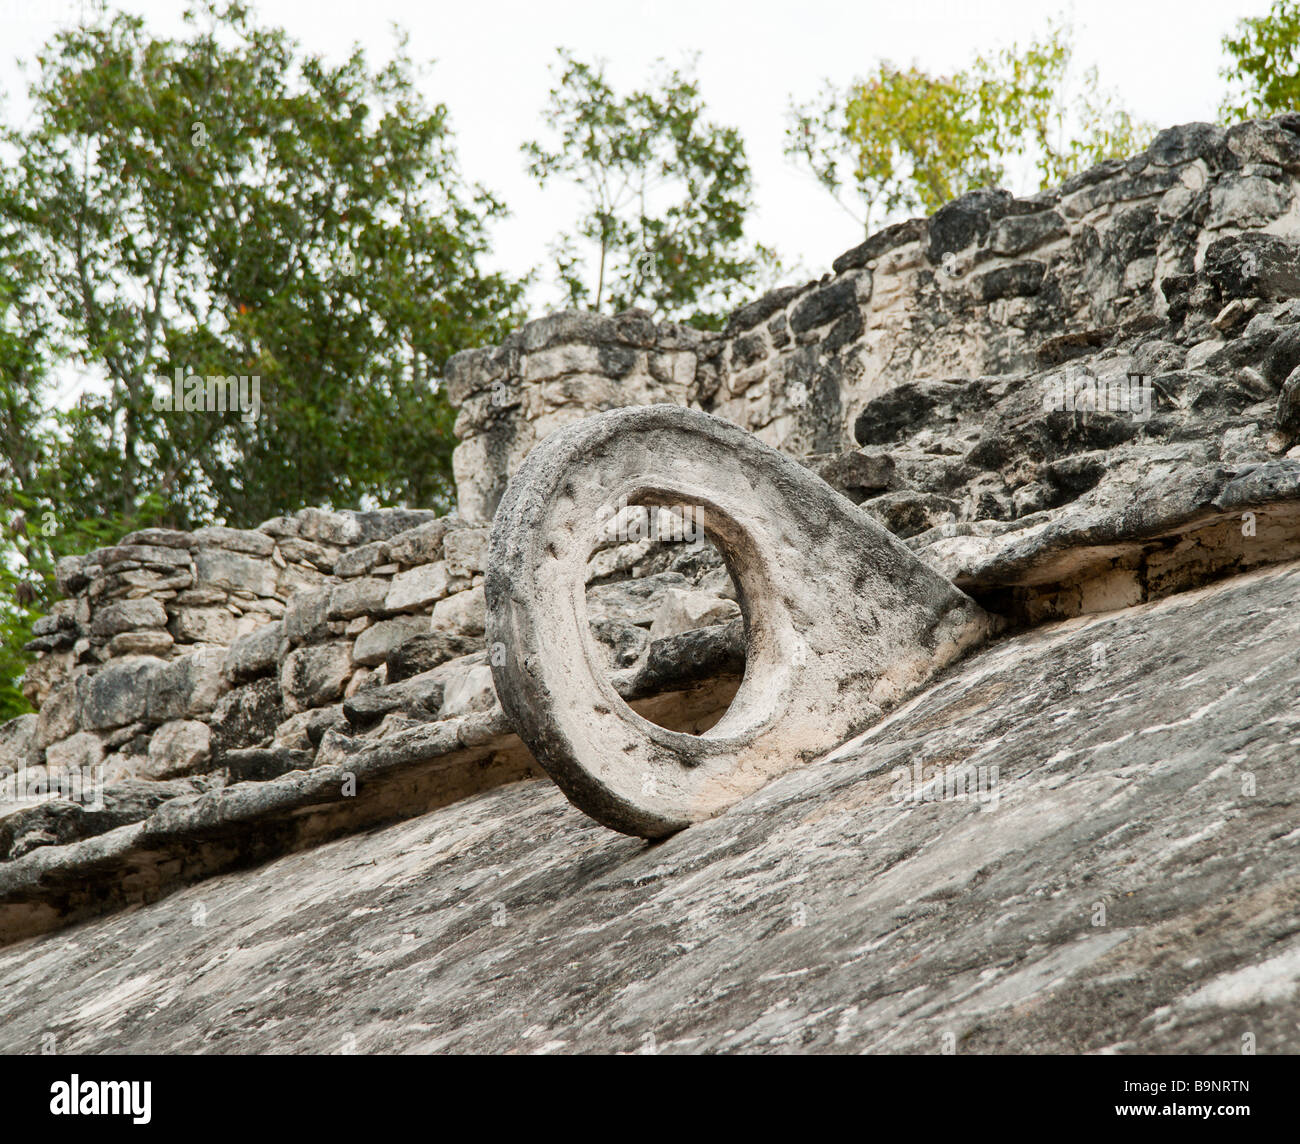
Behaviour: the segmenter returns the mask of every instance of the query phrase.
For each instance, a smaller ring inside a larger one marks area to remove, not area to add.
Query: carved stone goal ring
[[[986,636],[988,616],[955,586],[919,560],[889,532],[803,467],[726,421],[681,406],[659,405],[610,411],[557,431],[536,446],[511,481],[494,518],[486,580],[487,630],[497,694],[517,732],[572,802],[596,820],[619,831],[654,839],[716,814],[778,775],[835,747]],[[638,716],[613,689],[587,626],[585,568],[612,505],[698,505],[703,526],[721,550],[736,584],[748,642],[743,681],[723,719],[700,736],[672,731]]]

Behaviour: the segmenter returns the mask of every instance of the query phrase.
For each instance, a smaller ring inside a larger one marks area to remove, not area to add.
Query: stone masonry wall
[[[645,313],[632,311],[611,318],[595,314],[565,312],[534,321],[507,337],[500,346],[459,353],[448,364],[445,375],[449,400],[460,410],[454,430],[461,442],[452,457],[461,516],[468,521],[488,523],[510,476],[537,442],[555,429],[603,409],[660,402],[685,404],[699,369],[699,358],[713,343],[707,334],[676,324],[655,325]]]
[[[327,512],[311,509],[249,529],[205,528],[192,533],[155,529],[129,534],[119,544],[60,562],[57,576],[66,596],[38,626],[29,650],[38,653],[23,688],[40,713],[13,720],[0,735],[0,765],[34,774],[101,765],[107,786],[148,779],[161,798],[178,792],[167,780],[200,778],[215,783],[270,777],[308,760],[326,724],[340,720],[343,700],[388,681],[389,655],[404,645],[407,674],[482,646],[482,570],[486,531],[428,511]]]
[[[528,324],[497,347],[461,353],[447,367],[449,397],[458,406],[456,472],[462,517],[487,523],[508,478],[535,442],[560,425],[595,411],[651,401],[684,402],[739,424],[774,446],[798,456],[836,453],[853,446],[856,419],[869,401],[904,382],[1025,372],[1124,332],[1170,322],[1197,342],[1222,307],[1222,263],[1233,262],[1246,278],[1268,279],[1271,266],[1293,262],[1300,211],[1300,114],[1232,127],[1193,124],[1162,131],[1146,151],[1129,159],[1105,162],[1041,194],[1019,199],[1004,191],[974,191],[929,217],[887,227],[834,261],[833,272],[816,281],[775,291],[735,312],[720,335],[653,323],[636,310],[613,318],[565,312]],[[1285,295],[1286,282],[1261,282],[1242,290],[1243,296]]]
[[[25,789],[11,806],[0,789],[0,861],[103,833],[145,817],[166,802],[346,761],[359,750],[415,732],[408,757],[488,769],[484,782],[516,777],[529,763],[503,721],[484,647],[484,564],[489,528],[425,511],[328,512],[311,509],[246,530],[206,528],[190,533],[152,528],[125,536],[119,544],[60,562],[58,580],[67,596],[38,624],[24,690],[39,712],[0,724],[0,779],[21,774]],[[593,632],[629,698],[671,690],[680,660],[688,678],[736,666],[738,628],[723,640],[678,646],[680,634],[737,619],[734,589],[712,544],[650,525],[645,508],[618,512],[589,563]],[[104,806],[88,808],[87,799],[32,801],[33,783],[55,784],[73,772],[102,778]],[[700,710],[670,702],[670,714],[687,720],[715,713],[707,698]],[[431,746],[422,731],[432,724],[448,735]]]

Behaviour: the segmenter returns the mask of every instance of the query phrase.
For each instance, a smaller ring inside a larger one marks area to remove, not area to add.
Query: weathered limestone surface
[[[455,431],[461,440],[453,459],[461,516],[469,522],[488,523],[509,478],[536,443],[555,429],[578,420],[595,411],[660,402],[685,403],[696,374],[698,350],[709,342],[708,336],[689,327],[672,324],[657,325],[644,313],[633,311],[611,318],[589,313],[564,312],[534,321],[507,337],[500,346],[457,354],[446,366],[448,397],[459,410]]]
[[[42,714],[17,721],[1,739],[0,774],[57,777],[72,767],[101,767],[110,816],[83,814],[78,806],[60,806],[60,831],[48,830],[49,807],[0,799],[0,861],[20,857],[39,845],[64,844],[149,815],[156,805],[136,796],[135,783],[192,776],[197,791],[212,793],[240,780],[265,780],[312,762],[327,713],[357,694],[386,683],[388,661],[407,641],[429,632],[434,601],[481,585],[481,554],[487,531],[464,528],[458,518],[405,510],[334,514],[313,509],[248,530],[212,527],[186,533],[154,528],[127,536],[120,544],[61,562],[58,576],[69,597],[38,623],[25,687]],[[457,564],[450,574],[442,557],[443,538],[459,529],[474,535],[456,547]],[[438,591],[411,592],[409,585],[431,579]],[[454,643],[465,635],[452,623],[446,637]],[[476,649],[457,645],[457,656]]]
[[[1300,1052],[1300,828],[1295,763],[1300,754],[1300,565],[1291,563],[1134,608],[1047,625],[989,646],[830,757],[787,773],[720,816],[652,845],[609,832],[570,806],[549,781],[514,783],[400,824],[203,882],[153,904],[0,950],[0,1051],[35,1052],[50,1032],[60,1052],[795,1052],[920,1052],[989,1052],[1238,1052],[1248,1032],[1260,1053]],[[913,793],[911,774],[962,763],[998,769],[988,797],[897,800]]]

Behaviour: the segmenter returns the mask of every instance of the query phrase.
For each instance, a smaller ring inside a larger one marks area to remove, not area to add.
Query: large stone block
[[[800,301],[793,309],[790,316],[790,327],[796,333],[800,333],[829,324],[846,314],[858,310],[859,300],[857,285],[858,271],[840,277],[830,284],[813,292]]]
[[[91,563],[87,557],[82,555],[69,555],[58,560],[55,567],[56,582],[61,592],[68,596],[72,596],[86,587],[90,580],[88,569]]]
[[[145,719],[151,694],[164,678],[168,665],[157,659],[144,657],[116,663],[111,662],[93,673],[77,678],[77,723],[85,729],[104,729],[123,726]]]
[[[403,565],[415,565],[429,563],[441,558],[443,538],[453,522],[447,518],[440,518],[401,532],[386,543],[387,559]]]
[[[52,771],[74,768],[88,768],[97,766],[103,762],[105,753],[104,746],[99,736],[89,731],[80,731],[66,739],[50,745],[46,750],[45,757],[47,768]]]
[[[337,702],[342,697],[353,667],[349,646],[345,643],[328,643],[295,650],[285,659],[280,671],[280,681],[285,710],[292,713]]]
[[[421,721],[431,721],[437,719],[443,701],[444,689],[449,669],[438,669],[414,676],[399,683],[372,688],[359,692],[344,701],[343,710],[348,723],[355,728],[364,729],[375,725],[390,714],[399,713]]]
[[[25,764],[35,742],[38,719],[37,714],[24,714],[0,724],[0,771],[4,770],[15,771]]]
[[[1147,153],[1153,164],[1167,166],[1181,164],[1197,158],[1205,158],[1217,166],[1235,161],[1228,147],[1228,136],[1226,131],[1218,125],[1202,122],[1193,122],[1164,129],[1159,132],[1148,148]]]
[[[69,677],[74,672],[76,652],[71,650],[44,654],[28,665],[21,682],[22,695],[38,709],[45,705],[52,689]]]
[[[484,643],[482,636],[467,636],[438,631],[411,637],[390,651],[385,661],[388,683],[393,684],[426,672],[448,661],[483,649]]]
[[[316,569],[327,573],[337,571],[337,549],[298,537],[288,537],[279,539],[277,546],[280,558],[287,562],[310,565]]]
[[[517,421],[504,426],[494,425],[464,437],[453,451],[452,464],[457,493],[457,504],[460,517],[469,523],[486,524],[490,522],[509,477],[508,457],[518,438],[531,443],[537,436],[533,422]]]
[[[116,565],[128,565],[132,566],[157,565],[167,568],[186,567],[190,564],[190,554],[187,550],[148,545],[118,545],[93,551],[86,558],[88,565],[98,565],[107,570]]]
[[[270,558],[275,548],[275,541],[264,532],[229,528],[218,526],[211,526],[198,529],[192,535],[195,548],[211,546],[263,558]]]
[[[480,585],[447,597],[434,605],[429,630],[446,632],[458,635],[473,636],[484,635],[485,609],[484,588]]]
[[[108,643],[108,655],[113,658],[142,655],[161,658],[167,656],[176,642],[170,632],[160,629],[152,629],[144,631],[123,632],[113,637]]]
[[[342,577],[351,577],[363,575],[375,567],[389,562],[390,556],[389,545],[383,541],[379,541],[363,545],[342,554],[333,563],[333,574]]]
[[[594,587],[587,593],[586,608],[591,622],[613,620],[636,625],[647,626],[653,623],[670,591],[690,589],[691,583],[684,575],[674,572],[665,572],[650,576],[616,581]]]
[[[449,571],[445,561],[437,561],[431,564],[422,565],[395,575],[384,601],[384,609],[389,612],[413,611],[427,607],[446,596],[450,583]]]
[[[945,254],[958,253],[985,238],[992,224],[1007,214],[1013,197],[1005,190],[975,190],[947,204],[934,214],[929,222],[927,256],[933,265],[942,265]]]
[[[649,637],[654,640],[696,629],[730,622],[741,614],[735,601],[720,598],[704,592],[686,591],[670,588],[650,628]]]
[[[444,536],[443,545],[448,572],[453,576],[468,578],[484,570],[489,532],[488,527],[470,527],[450,531]]]
[[[467,667],[464,671],[448,675],[444,689],[443,702],[438,713],[438,719],[446,719],[489,710],[498,706],[490,666],[484,663]]]
[[[333,590],[328,587],[295,593],[288,601],[283,620],[283,635],[293,645],[318,641],[328,634],[328,613]]]
[[[333,589],[327,614],[328,618],[334,620],[340,619],[347,620],[362,616],[375,615],[385,608],[385,600],[390,590],[390,581],[377,577],[360,577],[349,581]]]
[[[297,514],[298,535],[304,539],[325,543],[341,547],[352,546],[363,542],[361,525],[352,514],[335,512],[308,507]]]
[[[273,563],[267,559],[217,548],[209,548],[198,551],[194,557],[196,573],[195,578],[196,585],[207,585],[234,591],[246,591],[259,596],[272,596],[276,594],[277,570]]]
[[[1249,233],[1216,239],[1206,248],[1202,274],[1224,302],[1237,298],[1259,297],[1284,299],[1300,295],[1300,240],[1263,233]]]
[[[408,640],[428,631],[428,621],[420,616],[401,616],[374,624],[358,635],[353,650],[353,658],[356,663],[367,666],[375,666],[385,661],[389,655]]]
[[[387,508],[378,510],[349,512],[360,528],[360,543],[365,544],[389,540],[411,529],[438,519],[438,514],[431,510],[415,509]]]
[[[156,528],[148,528],[132,532],[122,538],[120,543],[124,545],[142,545],[175,548],[185,550],[193,550],[196,546],[194,534],[174,529]]]
[[[236,681],[248,679],[272,670],[277,666],[284,637],[284,626],[282,621],[272,621],[235,640],[230,647],[225,660],[224,669],[228,677]]]
[[[1059,212],[1054,209],[1021,215],[1014,215],[1000,219],[993,228],[990,246],[995,253],[1011,257],[1020,254],[1068,235],[1068,227]]]
[[[203,771],[211,756],[211,731],[207,724],[191,720],[176,720],[164,724],[155,731],[149,746],[146,771],[141,777],[160,780]]]
[[[1277,120],[1255,120],[1235,125],[1227,131],[1227,146],[1242,164],[1263,163],[1275,165],[1292,174],[1300,174],[1300,136],[1285,129]]]
[[[227,650],[220,648],[205,648],[163,665],[148,678],[145,719],[153,723],[192,718],[209,713],[230,686],[223,670]]]
[[[111,604],[97,611],[91,626],[92,635],[110,639],[119,633],[165,627],[167,623],[167,614],[162,604],[151,596],[140,599],[128,599]]]
[[[226,607],[184,608],[175,609],[169,624],[169,630],[177,642],[213,644],[227,646],[233,641],[237,633],[236,617]]]
[[[1263,227],[1286,212],[1295,197],[1291,189],[1273,180],[1257,176],[1226,176],[1212,188],[1210,198],[1210,213],[1205,225],[1210,230],[1226,227],[1249,228]]]
[[[268,676],[236,688],[224,695],[213,710],[211,718],[213,755],[218,756],[226,750],[256,746],[270,739],[284,718],[283,702],[278,678]]]
[[[61,680],[52,687],[39,709],[35,731],[34,746],[41,749],[74,733],[79,726],[81,709],[76,677]],[[85,674],[87,669],[82,669],[81,674]]]

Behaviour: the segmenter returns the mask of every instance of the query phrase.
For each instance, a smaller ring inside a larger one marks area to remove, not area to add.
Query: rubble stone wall
[[[148,779],[168,798],[178,792],[167,780],[204,779],[192,789],[243,779],[265,779],[308,761],[326,726],[341,721],[343,701],[388,682],[390,655],[405,646],[405,656],[394,675],[411,674],[482,645],[482,571],[486,531],[428,511],[329,512],[310,509],[246,530],[215,527],[188,532],[154,529],[129,534],[119,544],[60,562],[57,579],[66,596],[37,626],[24,692],[40,712],[14,721],[0,732],[0,765],[34,772],[101,766],[108,786]]]
[[[39,711],[0,725],[0,776],[21,775],[24,788],[10,804],[0,789],[0,862],[136,822],[167,801],[349,760],[359,749],[414,731],[411,760],[440,756],[488,771],[488,785],[531,769],[531,762],[505,724],[484,649],[484,564],[489,528],[427,511],[328,512],[310,508],[248,530],[214,527],[191,532],[151,529],[126,535],[119,544],[61,561],[57,579],[66,596],[38,626],[23,690]],[[589,564],[593,629],[629,699],[670,691],[676,655],[664,652],[683,631],[734,620],[740,612],[717,550],[670,521],[652,528],[646,509],[628,508],[617,514]],[[54,784],[75,771],[102,779],[105,803],[33,800],[34,784]],[[691,653],[694,670],[711,676],[744,663],[738,627],[722,643]],[[715,703],[706,693],[656,716],[688,724],[717,717],[735,690],[724,685]],[[419,736],[431,723],[453,731],[449,741],[431,746]],[[671,669],[647,668],[654,639]],[[472,749],[493,745],[486,762]]]
[[[1001,190],[971,192],[929,217],[891,225],[840,257],[821,280],[776,290],[735,312],[720,335],[654,323],[637,310],[612,318],[565,312],[528,324],[497,347],[469,351],[454,358],[447,369],[449,397],[459,409],[455,463],[461,516],[487,523],[508,479],[534,443],[557,427],[595,411],[654,401],[683,402],[744,426],[768,444],[798,456],[838,453],[855,445],[857,420],[868,402],[905,382],[1026,372],[1106,342],[1116,334],[1168,324],[1201,341],[1225,303],[1237,297],[1288,297],[1294,290],[1295,235],[1300,229],[1300,114],[1231,127],[1197,124],[1163,130],[1145,151],[1127,160],[1110,160],[1037,195],[1021,199]]]

